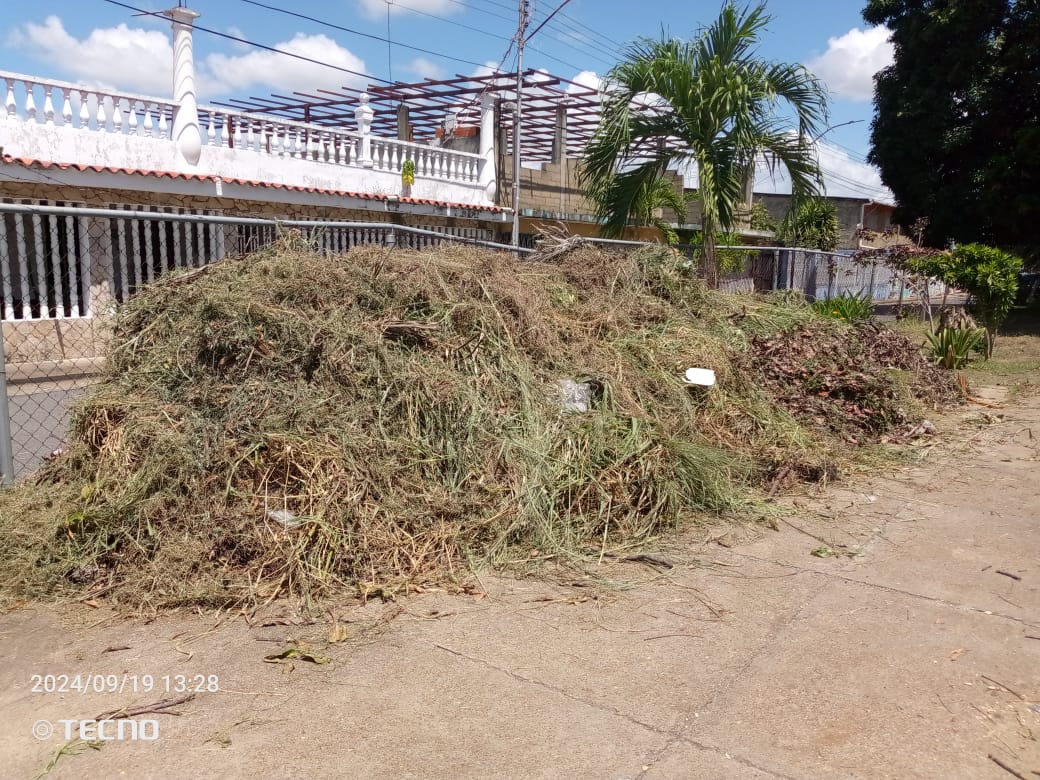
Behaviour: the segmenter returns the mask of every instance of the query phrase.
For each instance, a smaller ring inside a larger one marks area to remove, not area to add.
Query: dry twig
[[[1020,780],[1027,780],[1027,778],[1000,759],[992,754],[988,754],[988,758],[1004,770]]]
[[[190,693],[176,698],[165,699],[149,704],[131,708],[126,708],[104,712],[94,717],[96,721],[129,718],[144,714],[162,714],[179,715],[179,712],[169,712],[171,708],[195,699],[196,693]]]

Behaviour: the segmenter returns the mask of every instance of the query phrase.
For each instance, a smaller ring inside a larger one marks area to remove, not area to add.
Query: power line
[[[562,35],[569,36],[571,41],[590,47],[600,46],[609,50],[622,48],[622,44],[601,33],[599,33],[585,25],[583,30],[574,24],[566,13],[560,12],[552,22],[552,26]]]
[[[450,0],[448,1],[460,7],[488,15],[492,17],[513,23],[513,18],[477,6],[472,4],[473,0],[468,3],[461,0]],[[527,49],[541,55],[546,58],[563,65],[576,71],[581,71],[586,69],[548,53],[532,46]],[[493,7],[501,8],[505,10],[512,10],[510,7],[493,0],[482,0]],[[451,20],[444,20],[452,23],[456,23]]]
[[[877,187],[854,180],[839,173],[825,168],[820,168],[825,180],[830,180],[846,187],[867,195],[888,197],[890,195],[889,191],[882,187]]]
[[[569,46],[578,49],[584,54],[602,62],[613,65],[613,61],[604,56],[601,52],[605,50],[618,49],[620,45],[595,40],[584,32],[563,22],[560,18],[556,18],[548,25],[558,38]]]
[[[299,18],[333,29],[339,30],[384,43],[391,43],[396,46],[477,67],[484,67],[484,63],[478,62],[407,44],[377,35],[342,26],[331,22],[254,0],[241,0],[242,2],[294,17]],[[532,50],[554,61],[579,71],[583,68],[531,47]],[[248,43],[253,43],[217,32],[216,34]],[[451,0],[458,5],[469,8],[466,4],[458,0]],[[435,17],[452,24],[461,24],[451,20]],[[385,83],[392,83],[383,79],[375,79]],[[510,40],[504,36],[499,36],[501,40]],[[205,28],[196,26],[196,29],[205,30]],[[105,0],[120,5],[113,0]]]
[[[466,24],[447,17],[426,12],[395,0],[394,5],[413,14],[440,21],[472,32],[503,41],[512,41],[508,36],[493,32],[471,25]],[[586,43],[575,42],[575,46],[582,46],[580,53],[597,60],[611,66],[612,62],[602,57],[593,47]],[[531,46],[530,50],[558,63],[579,71],[584,69]],[[482,9],[466,7],[478,12]]]
[[[621,43],[598,31],[566,13],[562,13],[561,18],[571,22],[576,25],[583,28],[595,36],[604,40],[613,46],[619,48],[623,47]]]
[[[829,140],[821,146],[828,146],[835,147],[846,153],[847,156],[857,162],[867,163],[867,157],[860,152],[852,148],[832,140]]]
[[[544,27],[548,24],[559,11],[571,1],[569,0],[563,0],[534,30],[528,37],[528,39],[532,38]]]
[[[541,21],[536,29],[529,37],[533,37],[538,31],[547,26],[567,41],[568,45],[578,53],[611,67],[615,63],[606,58],[596,48],[593,42],[589,42],[587,36],[573,28],[569,28],[560,25],[560,19],[553,19],[563,6],[561,5]],[[533,51],[541,53],[545,56],[550,56],[532,47]],[[577,66],[571,65],[574,69]]]
[[[298,54],[219,31],[193,24],[193,30],[204,32],[215,36],[245,44],[264,50],[364,78],[373,81],[389,84],[390,82],[379,77],[328,63]],[[105,2],[137,12],[138,14],[168,19],[163,13],[146,10],[114,0],[105,0]]]
[[[483,64],[469,60],[393,40],[388,37],[383,37],[344,26],[279,7],[252,0],[240,0],[245,3],[294,17],[300,18],[327,27],[381,42],[386,43],[469,65],[480,66]],[[106,0],[106,2],[114,2],[114,0]],[[195,29],[204,29],[199,27]]]
[[[492,32],[473,26],[469,25],[441,16],[423,11],[403,3],[395,2],[396,6],[411,13],[433,19],[459,27],[477,33],[500,40],[511,41],[511,39],[507,36]]]
[[[501,15],[476,6],[470,5],[460,0],[448,0],[452,3],[461,7],[473,10],[511,23],[512,21],[511,17]]]
[[[511,13],[514,9],[509,5],[505,3],[494,0],[477,0],[480,2],[484,2],[485,4],[503,9],[507,12]],[[449,0],[452,2],[456,2],[456,4],[462,5],[462,3],[455,0]]]

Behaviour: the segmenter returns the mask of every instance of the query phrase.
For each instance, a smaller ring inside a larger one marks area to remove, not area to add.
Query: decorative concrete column
[[[197,165],[201,156],[202,138],[198,115],[193,54],[193,22],[201,14],[187,7],[177,7],[162,13],[172,20],[174,61],[173,82],[173,98],[179,104],[175,110],[172,132],[172,138],[182,157],[192,166]]]
[[[361,139],[360,161],[363,167],[372,169],[373,163],[371,152],[371,127],[374,114],[374,110],[368,105],[370,97],[367,93],[361,93],[359,97],[360,103],[354,112],[356,121]]]
[[[566,157],[567,137],[567,109],[566,104],[557,106],[555,113],[555,123],[551,151],[551,162],[555,164],[562,163]]]
[[[409,142],[412,140],[411,134],[410,115],[408,103],[402,102],[398,105],[397,112],[397,120],[398,140]]]
[[[478,181],[484,191],[489,203],[494,203],[497,192],[495,153],[495,97],[489,93],[481,95],[480,110],[480,125],[479,152],[481,159],[479,163],[479,176]]]

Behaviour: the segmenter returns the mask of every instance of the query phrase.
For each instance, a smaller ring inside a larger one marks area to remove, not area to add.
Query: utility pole
[[[511,244],[515,247],[519,247],[519,217],[521,154],[520,150],[523,76],[523,56],[526,30],[529,23],[529,15],[530,5],[529,0],[519,0],[519,23],[517,35],[517,60],[515,105],[513,127],[513,164],[512,199],[513,219]]]

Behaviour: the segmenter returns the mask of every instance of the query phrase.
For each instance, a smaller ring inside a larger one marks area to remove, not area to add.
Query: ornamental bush
[[[939,263],[939,275],[945,282],[968,292],[971,297],[971,309],[975,318],[986,330],[986,357],[992,356],[994,340],[998,329],[1006,318],[1016,300],[1018,279],[1023,263],[1021,258],[997,248],[975,243],[958,246],[953,252],[943,256]]]

